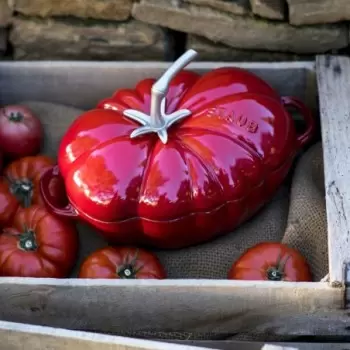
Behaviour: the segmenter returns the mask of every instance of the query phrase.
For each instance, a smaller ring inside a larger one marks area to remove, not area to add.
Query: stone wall
[[[200,53],[199,59],[225,61],[272,61],[308,59],[319,53],[349,53],[349,43],[350,0],[157,0],[0,0],[0,56],[6,59],[24,60],[57,59],[80,60],[172,60],[187,48],[193,48]]]

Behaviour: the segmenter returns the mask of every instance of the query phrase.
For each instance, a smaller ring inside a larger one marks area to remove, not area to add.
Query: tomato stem
[[[284,279],[285,275],[285,267],[286,263],[289,258],[289,255],[287,255],[283,260],[282,258],[281,254],[277,259],[276,266],[272,266],[268,268],[267,272],[267,276],[268,280],[275,281],[281,281]]]
[[[13,195],[14,195],[24,208],[28,208],[31,204],[32,197],[33,193],[33,182],[28,179],[19,180],[15,180],[8,178],[7,179],[10,184],[10,190]]]
[[[24,117],[22,113],[18,112],[10,112],[8,115],[8,119],[13,122],[20,122],[22,121]]]
[[[134,266],[130,264],[131,265],[123,265],[119,268],[118,268],[117,272],[118,276],[122,279],[135,279],[136,277],[136,273],[135,268]]]
[[[143,266],[136,268],[137,261],[139,252],[137,249],[134,256],[130,258],[129,251],[125,258],[122,265],[119,267],[117,267],[117,275],[122,279],[136,279],[136,277],[139,272],[143,267]]]
[[[279,281],[283,280],[284,276],[284,272],[279,270],[277,267],[270,267],[267,272],[267,276],[268,280],[273,281]]]
[[[24,231],[19,237],[19,248],[25,251],[35,251],[38,247],[38,245],[36,239],[35,233],[33,230],[29,229],[26,227],[24,227]]]

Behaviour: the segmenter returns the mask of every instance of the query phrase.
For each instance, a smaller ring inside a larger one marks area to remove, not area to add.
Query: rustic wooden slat
[[[309,343],[305,342],[301,343],[297,342],[277,342],[269,343],[271,342],[249,341],[236,341],[232,340],[220,341],[173,341],[169,340],[169,342],[187,345],[187,344],[197,346],[207,347],[223,350],[350,350],[350,343],[332,343]]]
[[[319,94],[320,114],[323,142],[326,200],[328,228],[330,283],[336,285],[344,283],[344,264],[350,262],[350,150],[350,139],[349,135],[350,129],[350,58],[341,56],[327,56],[323,55],[316,58],[316,70]]]
[[[345,267],[345,284],[346,288],[345,295],[345,307],[346,309],[350,309],[350,263],[347,263]]]
[[[49,61],[36,62],[20,61],[18,62],[0,62],[0,84],[6,84],[6,89],[0,93],[0,102],[8,104],[31,99],[36,101],[40,95],[40,101],[44,101],[69,105],[84,109],[93,108],[98,101],[113,93],[116,89],[134,87],[139,80],[150,77],[159,77],[170,64],[166,62],[145,62],[136,64],[132,62],[101,62]],[[315,106],[315,89],[309,89],[309,80],[314,81],[314,62],[287,62],[265,63],[194,62],[187,67],[201,74],[207,71],[224,65],[240,67],[250,70],[270,83],[272,87],[284,95],[292,95],[301,98],[310,106]],[[84,88],[93,82],[94,82],[94,89]],[[74,71],[74,80],[70,78]]]
[[[162,342],[136,339],[83,332],[71,331],[70,330],[47,327],[34,326],[29,324],[23,324],[0,321],[0,348],[3,350],[23,350],[24,348],[30,350],[109,350],[161,350],[165,349],[172,350],[204,350],[213,349],[207,346],[203,347],[186,344],[174,344]]]
[[[143,331],[211,333],[230,334],[238,333],[263,334],[269,329],[273,334],[284,336],[290,334],[319,335],[350,335],[350,331],[346,328],[350,320],[349,316],[338,311],[343,308],[344,288],[332,288],[326,283],[297,283],[249,281],[201,280],[165,280],[161,281],[143,280],[102,280],[11,278],[0,278],[0,300],[4,301],[0,309],[0,319],[8,321],[28,323],[89,331],[112,333]]]
[[[29,350],[74,350],[161,350],[165,349],[170,350],[275,350],[350,350],[350,343],[314,343],[284,342],[272,343],[268,342],[242,341],[229,340],[225,341],[206,341],[186,340],[180,341],[170,340],[154,341],[106,335],[95,333],[72,331],[64,329],[0,321],[0,341],[2,350],[23,350],[24,347]]]

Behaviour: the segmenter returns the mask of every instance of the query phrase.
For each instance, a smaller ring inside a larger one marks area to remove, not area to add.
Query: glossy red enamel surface
[[[192,111],[192,115],[169,129],[169,141],[164,145],[154,133],[130,140],[130,133],[139,125],[121,114],[123,110],[133,108],[149,114],[151,89],[155,80],[149,79],[140,82],[134,90],[119,90],[111,97],[100,102],[97,108],[81,115],[71,126],[62,140],[59,150],[59,169],[64,180],[68,197],[72,206],[80,216],[102,231],[106,238],[113,242],[129,244],[147,244],[164,248],[178,248],[202,242],[232,229],[254,214],[275,192],[287,174],[296,152],[311,134],[297,136],[292,119],[285,109],[281,100],[273,89],[259,78],[246,71],[235,68],[220,68],[201,76],[189,71],[181,71],[172,82],[167,95],[167,113],[186,108]]]

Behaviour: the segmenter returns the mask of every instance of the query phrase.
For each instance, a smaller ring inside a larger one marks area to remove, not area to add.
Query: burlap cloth
[[[206,244],[177,251],[157,251],[158,255],[167,268],[170,276],[174,278],[196,278],[225,279],[232,263],[248,248],[262,241],[280,241],[299,250],[306,258],[312,268],[313,278],[316,282],[321,279],[328,273],[327,242],[327,231],[323,179],[323,161],[321,144],[316,144],[303,155],[299,160],[293,175],[291,187],[287,186],[282,187],[276,195],[266,207],[249,221],[231,233]]]
[[[164,265],[170,278],[179,278],[226,279],[227,272],[233,261],[239,257],[245,249],[262,241],[281,241],[286,244],[297,249],[304,255],[311,267],[314,281],[318,281],[328,274],[327,242],[327,229],[325,207],[323,171],[323,159],[321,143],[316,143],[297,158],[295,167],[291,174],[290,178],[271,201],[257,215],[233,232],[208,243],[186,249],[171,251],[155,250]],[[37,102],[23,102],[40,116],[45,128],[45,152],[51,156],[55,156],[60,139],[68,126],[82,111],[69,107]],[[107,244],[92,231],[88,244],[86,233],[84,233],[79,261],[87,254]],[[133,336],[152,338],[175,338],[179,339],[196,338],[204,337],[200,335],[177,333],[152,334],[148,333],[139,333]],[[217,339],[222,337],[207,334],[204,338],[208,339]]]

